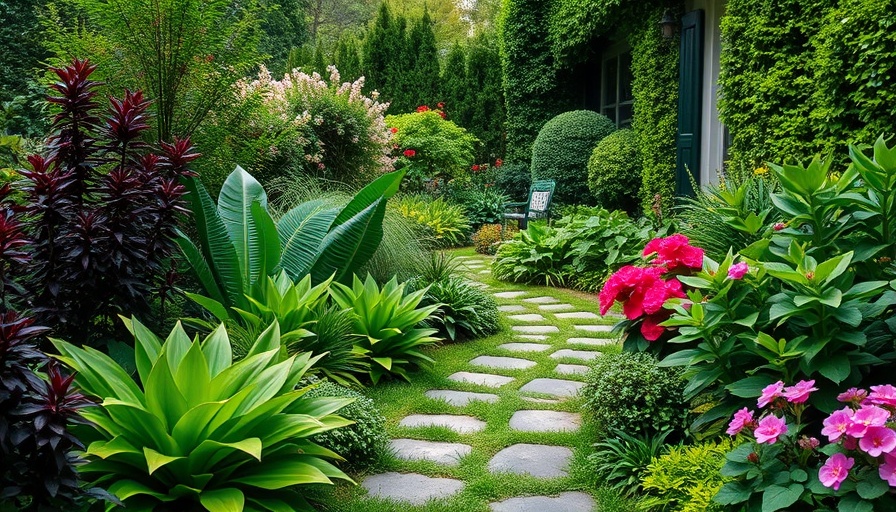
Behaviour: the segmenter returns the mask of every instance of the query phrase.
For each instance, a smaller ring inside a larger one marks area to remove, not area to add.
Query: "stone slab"
[[[566,364],[558,364],[555,368],[555,372],[559,374],[566,375],[579,375],[586,374],[590,369],[589,367],[584,365]]]
[[[614,345],[618,343],[618,339],[612,338],[601,338],[579,337],[568,338],[567,343],[577,345],[604,346],[610,345]]]
[[[479,270],[479,274],[491,274],[491,269],[485,269],[480,271]]]
[[[512,330],[519,333],[526,334],[538,334],[555,333],[560,332],[558,327],[549,325],[520,325],[516,326],[512,326]]]
[[[363,480],[362,485],[368,492],[369,496],[384,499],[409,503],[413,505],[421,505],[431,500],[438,499],[443,499],[454,495],[462,490],[465,484],[459,480],[444,478],[433,478],[414,473],[406,474],[392,472],[369,476]]]
[[[539,305],[539,309],[543,311],[554,312],[572,310],[576,308],[572,304],[561,303],[559,304],[545,304]]]
[[[506,292],[499,292],[494,294],[495,297],[505,299],[509,299],[518,298],[528,294],[528,291],[508,291]]]
[[[399,426],[412,428],[419,427],[443,427],[462,434],[477,432],[482,430],[486,427],[486,423],[471,416],[453,415],[438,415],[417,414],[407,416],[399,422]]]
[[[577,395],[579,389],[583,387],[586,383],[561,379],[545,378],[537,378],[524,385],[520,390],[522,392],[528,392],[545,394],[560,397],[567,397]]]
[[[544,335],[518,334],[516,334],[514,338],[530,340],[541,341],[547,340],[548,336]]]
[[[527,444],[515,444],[500,451],[488,462],[488,469],[493,473],[529,474],[535,477],[546,478],[554,478],[567,476],[567,471],[573,452],[568,447]]]
[[[546,410],[522,410],[514,413],[509,422],[509,426],[513,430],[525,432],[570,432],[577,431],[581,425],[582,419],[580,414],[566,412]]]
[[[597,319],[601,317],[599,315],[592,312],[578,311],[580,312],[572,312],[556,313],[555,316],[559,319]]]
[[[500,387],[513,381],[514,378],[503,376],[490,374],[467,372],[456,372],[448,377],[448,379],[457,382],[461,382],[494,388]]]
[[[508,313],[526,311],[527,307],[520,305],[516,304],[514,305],[507,305],[499,306],[498,309],[499,311]]]
[[[450,390],[429,390],[424,393],[427,397],[438,400],[442,400],[451,405],[462,407],[473,401],[482,401],[492,403],[497,402],[499,398],[497,395],[488,393],[480,393],[460,391]]]
[[[608,333],[613,330],[613,326],[609,325],[576,325],[573,327],[577,330],[588,332],[595,332]]]
[[[596,504],[591,496],[585,493],[577,492],[565,492],[556,497],[536,496],[512,498],[501,502],[491,503],[489,508],[493,512],[593,512],[596,508]]]
[[[601,356],[602,352],[590,351],[586,351],[567,349],[562,349],[555,352],[549,356],[553,359],[561,359],[566,358],[584,360],[586,361],[595,359]]]
[[[550,404],[554,404],[561,403],[561,400],[557,399],[551,399],[539,398],[523,396],[521,400],[532,403]]]
[[[458,465],[461,457],[468,455],[472,451],[472,447],[469,445],[458,443],[435,442],[411,439],[394,439],[390,441],[390,446],[397,458],[410,461],[425,460],[435,462],[439,464],[454,466]]]
[[[542,296],[540,297],[536,297],[524,299],[523,301],[528,303],[541,304],[548,304],[559,303],[560,301],[554,297],[546,296]]]
[[[474,270],[482,269],[486,266],[483,264],[473,263],[469,263],[466,265],[469,269]]]
[[[478,356],[469,362],[471,365],[489,367],[489,368],[512,369],[525,369],[530,368],[536,365],[536,362],[524,359],[509,357],[483,356]]]
[[[507,316],[510,320],[526,322],[542,322],[546,320],[543,316],[539,314],[532,313],[530,314],[525,314],[513,315]]]
[[[533,343],[506,343],[498,346],[497,348],[517,352],[541,352],[549,349],[552,345]]]

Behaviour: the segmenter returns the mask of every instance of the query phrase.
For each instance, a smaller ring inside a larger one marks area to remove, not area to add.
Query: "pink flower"
[[[645,268],[628,265],[621,268],[608,279],[599,295],[600,307],[601,314],[605,315],[616,301],[622,302],[625,315],[628,319],[634,320],[644,315],[643,304],[645,294],[659,279],[664,269],[653,267]]]
[[[680,234],[676,234],[665,238],[659,238],[651,240],[645,247],[643,251],[644,257],[656,252],[656,257],[652,263],[658,266],[666,266],[669,271],[673,271],[682,268],[702,269],[703,263],[704,251],[699,248],[691,246],[687,237]]]
[[[774,231],[780,231],[786,228],[786,224],[781,222],[777,222],[779,223],[775,223],[773,226]]]
[[[778,440],[778,437],[787,433],[787,426],[784,420],[773,415],[768,415],[760,420],[757,427],[754,431],[754,435],[757,443],[762,444],[764,443],[773,444]]]
[[[774,400],[775,398],[783,396],[782,391],[784,386],[782,380],[764,387],[756,405],[760,408],[764,407]]]
[[[416,155],[416,151],[412,149],[408,149],[403,152],[404,156],[408,158],[412,158]]]
[[[847,458],[843,453],[834,453],[819,470],[819,479],[824,486],[838,490],[842,482],[848,477],[849,471],[853,466],[855,462],[853,458]]]
[[[885,463],[879,467],[879,475],[881,479],[887,481],[891,487],[896,487],[896,457],[888,452],[885,456]]]
[[[896,387],[889,385],[883,385],[879,386],[871,386],[871,392],[868,396],[868,403],[876,405],[892,406],[896,407]]]
[[[847,434],[856,438],[862,438],[869,427],[880,427],[885,425],[890,415],[890,413],[884,409],[873,405],[863,406],[857,411],[853,415],[851,419],[851,423],[847,429]]]
[[[866,390],[853,387],[849,389],[845,392],[838,395],[837,400],[841,402],[849,402],[853,403],[858,404],[865,400],[868,395]]]
[[[824,427],[821,432],[822,435],[827,435],[829,442],[833,443],[841,438],[845,434],[852,423],[852,417],[853,411],[849,408],[845,408],[834,412],[827,418],[823,422]]]
[[[803,403],[807,401],[811,392],[819,390],[815,386],[814,388],[815,380],[809,381],[801,381],[794,385],[783,389],[783,396],[791,403]]]
[[[737,435],[743,429],[753,424],[754,420],[753,416],[754,412],[745,407],[735,413],[726,431],[727,434],[733,436]]]
[[[660,311],[667,300],[674,297],[679,298],[685,297],[680,281],[674,277],[666,281],[658,279],[645,291],[643,301],[642,301],[644,312],[648,314],[653,314]]]
[[[874,426],[876,427],[868,427],[864,435],[859,442],[859,448],[873,457],[877,457],[884,453],[891,453],[896,447],[896,432],[886,427]]]
[[[814,437],[809,437],[803,436],[798,442],[799,447],[804,450],[809,451],[816,449],[820,445],[820,441]]]
[[[652,315],[645,317],[640,327],[640,331],[646,340],[651,341],[656,341],[665,332],[666,328],[658,324],[667,319],[662,315]]]
[[[749,270],[749,265],[744,262],[740,262],[730,266],[727,275],[729,279],[735,280],[739,280],[743,278],[747,274]]]

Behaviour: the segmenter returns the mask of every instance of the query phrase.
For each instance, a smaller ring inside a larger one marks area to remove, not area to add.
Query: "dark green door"
[[[676,195],[693,195],[694,191],[687,173],[690,172],[695,182],[700,183],[700,161],[703,65],[704,30],[704,10],[696,10],[685,14],[682,18],[682,28],[680,46],[680,67],[677,146]]]

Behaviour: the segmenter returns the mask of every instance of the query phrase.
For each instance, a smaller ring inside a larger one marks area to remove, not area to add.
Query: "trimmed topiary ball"
[[[386,449],[388,442],[385,426],[385,419],[377,409],[371,399],[354,390],[338,385],[329,381],[324,381],[307,393],[306,397],[328,397],[355,398],[354,402],[339,410],[338,415],[355,422],[354,424],[322,433],[313,437],[312,441],[333,451],[345,458],[343,465],[355,468],[367,467],[376,461]]]
[[[642,166],[637,135],[631,129],[622,129],[612,133],[599,142],[592,152],[588,165],[588,185],[599,205],[607,209],[632,212],[637,208]]]
[[[574,203],[593,204],[594,200],[587,188],[588,168],[588,161],[595,146],[607,136],[616,130],[615,124],[607,117],[592,111],[578,110],[560,114],[546,123],[539,133],[533,145],[531,167],[532,180],[553,179],[556,183],[554,201],[569,204]]]

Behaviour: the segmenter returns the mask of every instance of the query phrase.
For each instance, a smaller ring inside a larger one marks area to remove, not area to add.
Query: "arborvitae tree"
[[[386,89],[390,65],[394,58],[394,49],[387,46],[391,42],[391,35],[393,24],[393,20],[387,4],[383,3],[371,28],[364,42],[363,55],[363,68],[367,87],[371,90],[377,89],[385,98],[389,98]]]
[[[413,66],[406,75],[412,80],[408,89],[409,99],[413,99],[412,103],[419,105],[433,105],[439,101],[439,68],[438,53],[432,21],[427,10],[424,10],[423,16],[414,26],[409,37],[408,54],[412,56]]]
[[[340,72],[341,76],[344,81],[355,81],[363,75],[360,54],[356,37],[350,34],[343,34],[337,44],[334,61],[337,68]]]
[[[329,73],[327,72],[328,60],[325,55],[322,41],[318,39],[309,71],[318,73],[323,77],[328,77]]]
[[[471,92],[468,104],[470,115],[468,124],[462,124],[482,141],[480,157],[482,161],[493,161],[497,158],[504,158],[504,125],[506,116],[500,56],[494,37],[482,36],[475,41],[470,50],[467,66],[467,82],[466,89]]]
[[[467,99],[468,94],[475,93],[473,89],[468,90],[466,59],[466,53],[463,46],[456,42],[452,47],[447,57],[444,70],[442,74],[440,101],[445,103],[445,111],[450,119],[462,127],[469,127],[470,111]]]
[[[408,78],[408,72],[415,64],[415,54],[409,51],[407,32],[407,20],[401,16],[393,17],[393,22],[387,33],[386,43],[391,51],[386,66],[386,80],[381,93],[391,101],[389,113],[402,113],[416,107],[408,96],[413,85]]]
[[[289,58],[293,49],[301,47],[307,39],[307,33],[305,21],[305,0],[264,0],[262,4],[264,11],[260,44],[261,52],[270,56],[266,64],[274,77],[280,77],[289,70]]]

